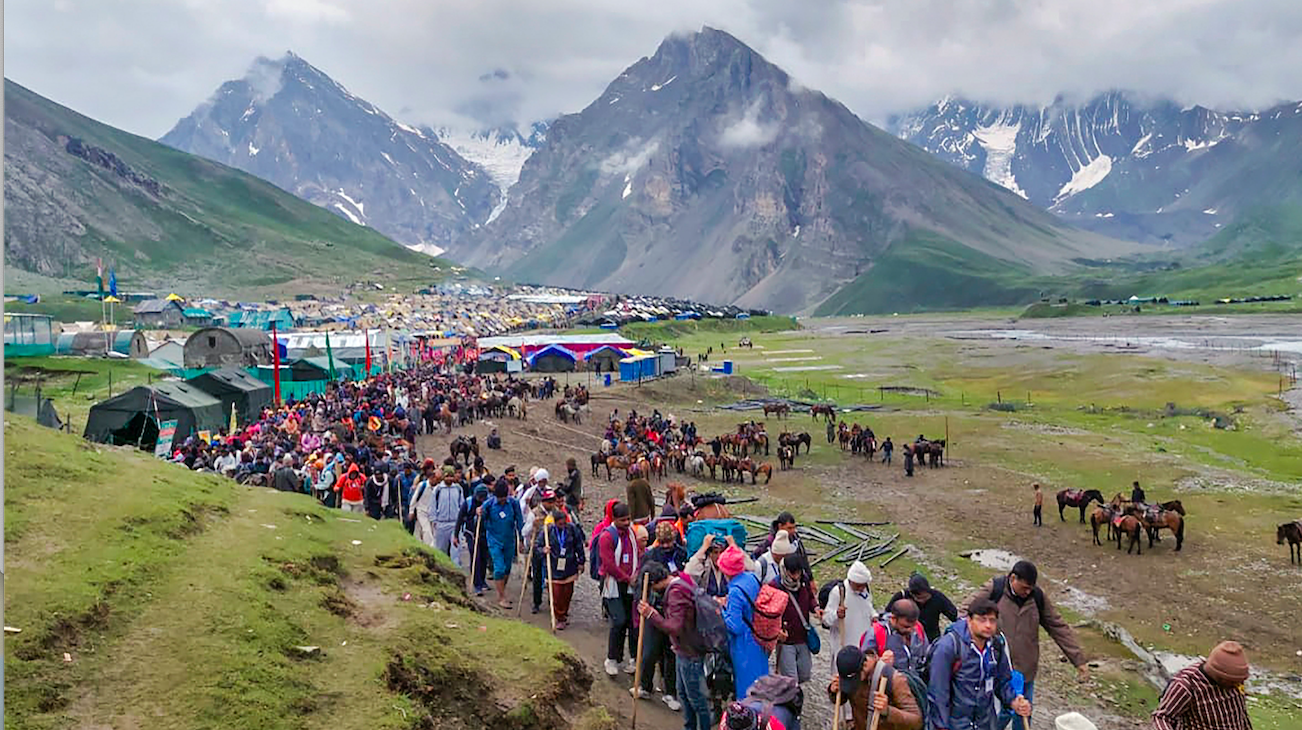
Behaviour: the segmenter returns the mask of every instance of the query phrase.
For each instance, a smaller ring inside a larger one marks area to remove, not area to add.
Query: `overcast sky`
[[[655,0],[648,2],[605,0],[7,0],[4,4],[4,75],[92,117],[149,137],[159,137],[228,79],[242,76],[254,57],[294,51],[357,94],[406,122],[439,124],[477,116],[486,121],[531,121],[580,110],[626,67],[653,52],[664,35],[710,25],[727,30],[790,72],[802,84],[825,91],[871,122],[954,93],[992,102],[1045,103],[1061,92],[1081,96],[1111,88],[1125,88],[1215,107],[1254,108],[1302,98],[1302,0]],[[497,69],[508,71],[509,78],[480,78]]]

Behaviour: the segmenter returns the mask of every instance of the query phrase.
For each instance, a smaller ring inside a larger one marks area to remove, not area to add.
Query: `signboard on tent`
[[[154,452],[155,456],[165,458],[169,456],[177,427],[177,420],[173,419],[164,421],[159,424],[159,433]]]

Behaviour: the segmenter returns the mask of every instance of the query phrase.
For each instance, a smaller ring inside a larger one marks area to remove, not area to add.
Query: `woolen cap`
[[[735,546],[730,546],[721,553],[718,559],[718,566],[725,576],[731,578],[745,571],[745,557],[743,552],[739,548]]]
[[[778,557],[789,555],[795,552],[795,547],[791,544],[789,534],[784,530],[779,530],[773,540],[770,549],[773,554]]]
[[[1223,641],[1212,650],[1203,666],[1205,673],[1214,681],[1223,686],[1233,687],[1243,684],[1249,676],[1249,665],[1242,646],[1236,641]]]

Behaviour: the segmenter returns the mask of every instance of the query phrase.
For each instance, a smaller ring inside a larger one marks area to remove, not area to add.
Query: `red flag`
[[[280,375],[279,370],[280,366],[279,345],[277,335],[276,325],[273,322],[272,327],[274,387],[274,399],[277,406],[279,406],[281,402]]]
[[[366,377],[369,377],[371,373],[372,361],[372,357],[369,342],[369,330],[364,329],[365,345],[365,365]]]

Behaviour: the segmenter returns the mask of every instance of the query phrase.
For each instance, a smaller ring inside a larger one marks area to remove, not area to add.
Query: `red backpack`
[[[874,641],[877,648],[878,656],[886,650],[886,645],[888,634],[888,627],[886,623],[874,617],[871,630],[874,635]],[[925,632],[920,622],[915,622],[915,632],[919,638],[925,641],[926,637]],[[860,650],[867,651],[866,640],[866,632],[860,640]]]
[[[771,652],[777,645],[782,627],[782,618],[791,595],[771,584],[765,584],[760,586],[756,600],[750,601],[754,616],[749,624],[757,642],[766,653]]]

